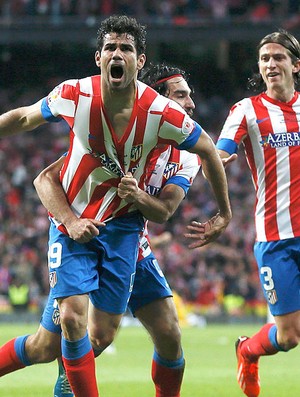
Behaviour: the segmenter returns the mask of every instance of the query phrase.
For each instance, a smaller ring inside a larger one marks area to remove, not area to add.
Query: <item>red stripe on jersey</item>
[[[167,122],[174,125],[178,128],[182,128],[183,122],[183,121],[185,117],[184,113],[181,112],[176,109],[169,106],[166,106],[165,110],[163,113],[162,122],[160,123]]]
[[[125,130],[120,139],[118,137],[108,116],[106,112],[106,110],[103,104],[101,96],[100,96],[99,100],[100,98],[101,109],[107,125],[111,134],[112,139],[114,143],[114,147],[117,153],[118,160],[120,165],[125,163],[124,162],[124,144],[125,144],[130,133],[136,116],[136,100],[133,108],[130,118],[129,122]],[[122,171],[124,172],[124,170],[122,167]]]
[[[158,95],[158,93],[149,87],[147,87],[140,98],[139,102],[136,125],[136,132],[133,143],[133,148],[143,144],[143,142],[148,115],[149,110],[153,102]],[[139,186],[142,187],[145,183],[146,178],[147,180],[147,175],[149,175],[149,169],[153,163],[152,159],[146,164],[149,164],[140,180]],[[132,169],[139,163],[140,159],[139,157],[135,159],[131,157],[130,169]],[[152,153],[158,153],[157,149],[153,149]],[[157,158],[157,154],[154,154],[155,162]]]
[[[292,147],[289,149],[290,153],[290,180],[292,181],[290,184],[290,213],[291,221],[293,232],[296,236],[300,236],[300,221],[299,223],[300,215],[300,184],[299,161],[299,148],[295,147]]]
[[[133,205],[131,204],[127,204],[118,211],[117,210],[114,214],[114,217],[118,217],[126,214],[129,212],[129,208]]]
[[[239,142],[241,142],[245,134],[245,126],[247,125],[246,118],[247,117],[244,117],[241,122],[237,130],[235,137],[235,142],[239,144]]]
[[[69,155],[72,151],[73,146],[74,142],[74,133],[71,129],[69,137],[70,139],[70,143],[68,151],[68,155],[65,158],[65,160],[62,167],[60,174],[60,181],[62,181],[64,177],[66,171],[70,160],[70,156]]]
[[[90,218],[95,219],[98,212],[103,202],[105,195],[107,192],[107,187],[117,187],[119,181],[114,179],[110,179],[97,186],[96,187],[91,197],[91,199],[88,205],[81,215],[82,218]],[[107,214],[111,215],[111,211],[110,208],[112,208],[110,203],[106,212],[100,220],[102,221],[103,220],[107,219]],[[116,197],[113,202],[114,204],[116,199]]]
[[[300,235],[300,225],[299,221],[300,215],[300,184],[299,161],[299,147],[291,146],[289,149],[290,178],[290,204],[289,208],[290,212],[291,224],[294,235]],[[299,130],[299,126],[297,116],[293,110],[289,106],[288,109],[284,109],[285,122],[287,127],[287,132],[292,133]],[[281,106],[285,108],[285,103]]]
[[[72,98],[73,102],[74,100],[75,108],[76,108],[78,104],[79,92],[79,81],[76,85],[76,86],[65,84],[62,87],[61,97],[67,99]],[[70,116],[64,115],[64,118],[65,120],[71,128],[73,127],[74,123],[74,116]]]
[[[90,112],[90,123],[89,130],[90,128],[89,141],[90,145],[92,149],[95,153],[102,154],[106,152],[104,142],[104,138],[103,127],[101,117],[101,108],[102,102],[101,104],[100,87],[101,81],[100,76],[92,76],[92,82],[93,94]]]
[[[265,169],[269,170],[265,175],[265,218],[264,220],[266,237],[268,241],[275,240],[279,240],[279,234],[277,220],[276,216],[277,212],[277,203],[276,199],[277,185],[277,178],[276,167],[271,165],[276,164],[276,150],[266,150],[264,153]],[[266,120],[262,123],[258,124],[260,132],[264,131],[268,131],[268,134],[273,132],[273,128],[268,110],[263,104],[260,97],[259,100],[259,105],[260,106],[256,107],[254,102],[254,108],[256,112],[256,116],[257,120]],[[262,140],[268,137],[261,134]]]
[[[86,181],[88,177],[95,168],[99,167],[99,160],[95,158],[88,154],[85,154],[82,158],[80,162],[72,180],[69,186],[66,194],[68,198],[70,204],[71,204]]]

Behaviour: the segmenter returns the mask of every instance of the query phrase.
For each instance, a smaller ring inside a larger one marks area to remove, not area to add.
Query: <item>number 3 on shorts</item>
[[[265,283],[264,282],[263,286],[266,291],[273,290],[274,288],[274,282],[272,278],[272,270],[271,268],[267,266],[263,266],[262,268],[261,266],[260,273],[263,275]]]
[[[49,247],[48,256],[48,266],[52,268],[57,268],[61,265],[62,247],[61,243],[54,243]]]

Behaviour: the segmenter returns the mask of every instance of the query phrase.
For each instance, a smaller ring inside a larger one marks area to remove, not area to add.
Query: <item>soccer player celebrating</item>
[[[276,322],[264,325],[259,332],[250,338],[245,336],[240,337],[235,345],[238,362],[238,383],[245,394],[249,397],[257,397],[260,392],[260,383],[258,371],[258,361],[261,356],[272,355],[280,351],[288,351],[298,345],[300,336],[300,272],[299,268],[300,252],[300,177],[299,169],[300,157],[300,99],[299,94],[295,89],[299,82],[300,60],[300,47],[296,38],[283,29],[263,37],[258,46],[258,63],[259,71],[249,82],[251,88],[262,92],[258,95],[243,99],[233,106],[221,132],[217,145],[223,160],[236,152],[239,144],[243,142],[256,192],[255,221],[256,229],[256,240],[254,252],[257,261],[260,279],[264,294]],[[191,229],[197,237],[195,224]]]
[[[49,257],[49,277],[52,296],[58,300],[62,332],[62,357],[69,381],[76,397],[95,397],[99,395],[96,381],[94,352],[87,332],[89,297],[91,302],[89,313],[96,327],[92,339],[94,350],[101,349],[102,332],[97,330],[100,315],[109,323],[119,324],[130,297],[136,265],[139,238],[144,226],[143,216],[132,204],[118,196],[118,186],[124,175],[133,175],[140,189],[144,190],[147,183],[149,161],[155,149],[163,148],[166,144],[197,153],[210,183],[219,208],[217,215],[210,220],[195,246],[200,247],[217,238],[226,228],[231,218],[231,213],[226,176],[215,145],[203,129],[185,113],[179,105],[156,93],[153,89],[137,80],[138,73],[145,65],[145,30],[135,19],[124,16],[112,16],[103,21],[99,30],[95,60],[102,74],[78,80],[69,80],[56,87],[47,97],[33,105],[9,111],[0,117],[0,136],[31,130],[47,122],[64,119],[70,127],[70,144],[60,177],[63,188],[74,214],[71,218],[60,212],[60,207],[54,208],[64,227],[60,227],[53,218],[50,226]],[[82,231],[82,244],[73,239],[78,230]]]
[[[139,243],[139,253],[133,289],[128,306],[131,311],[143,324],[151,336],[155,346],[155,352],[152,363],[152,375],[156,390],[157,397],[179,396],[184,368],[184,359],[181,344],[181,334],[176,311],[171,291],[151,250],[146,227],[145,232]],[[155,221],[162,222],[168,219],[175,211],[187,192],[199,168],[199,159],[197,155],[166,146],[164,151],[158,158],[154,157],[155,165],[146,190],[157,197],[151,198],[138,188],[135,181],[131,180],[130,185],[120,182],[117,194],[126,196],[130,201],[134,201],[144,215]],[[38,331],[34,334],[27,337],[26,341],[18,351],[19,360],[15,360],[15,366],[9,362],[7,355],[15,356],[12,347],[19,344],[14,338],[14,346],[10,341],[0,349],[4,365],[0,365],[0,373],[4,374],[35,363],[52,361],[60,352],[60,337],[61,329],[59,319],[59,312],[57,304],[50,294]],[[174,100],[182,106],[191,117],[195,105],[190,96],[191,92],[185,72],[178,68],[164,64],[152,65],[144,71],[140,79],[168,98]],[[68,204],[59,179],[59,174],[64,162],[64,156],[56,162],[41,172],[34,182],[36,188],[44,205],[49,209],[57,200],[60,206],[64,203],[65,207],[64,211],[71,211]],[[64,368],[59,358],[59,374],[54,391],[54,397],[70,397],[74,396],[65,374]],[[113,324],[107,324],[102,321],[99,325],[105,338],[101,343],[102,351],[112,341],[117,330]],[[81,235],[73,236],[77,241],[81,241]],[[160,174],[155,171],[157,166],[161,169]],[[24,338],[19,336],[18,342]],[[23,360],[27,356],[27,362]]]

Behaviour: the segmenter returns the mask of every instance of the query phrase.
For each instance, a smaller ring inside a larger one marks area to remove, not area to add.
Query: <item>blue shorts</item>
[[[300,237],[272,242],[257,242],[254,246],[254,254],[258,265],[261,284],[272,315],[282,315],[300,310]]]
[[[109,221],[105,227],[99,228],[100,234],[85,244],[79,244],[58,230],[51,221],[48,258],[50,288],[53,298],[58,298],[89,293],[93,291],[101,291],[101,298],[96,307],[104,311],[118,314],[125,313],[132,289],[135,272],[139,238],[144,226],[144,219],[138,211]]]
[[[130,299],[128,303],[128,307],[133,314],[140,308],[157,299],[172,296],[172,292],[162,271],[159,266],[157,261],[152,253],[144,259],[138,262],[136,266],[136,272],[133,290]]]
[[[136,266],[136,274],[133,288],[129,302],[128,307],[134,315],[135,311],[153,301],[158,299],[172,296],[172,292],[153,254],[152,253],[144,259],[138,262]],[[41,325],[50,332],[57,333],[61,333],[59,310],[55,299],[50,291],[49,297],[41,319]],[[99,290],[90,292],[90,297],[96,307],[100,307],[102,303],[107,301],[108,297]]]
[[[57,301],[53,297],[51,292],[51,290],[45,307],[41,318],[40,324],[47,330],[53,333],[55,333],[60,334],[61,332],[60,313]]]

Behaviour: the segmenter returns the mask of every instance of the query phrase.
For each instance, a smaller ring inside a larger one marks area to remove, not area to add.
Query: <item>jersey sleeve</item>
[[[69,80],[55,87],[42,102],[41,109],[44,119],[50,122],[59,121],[64,118],[68,124],[72,125],[74,118],[77,103],[78,99],[78,93],[77,86],[78,80]]]
[[[175,101],[170,101],[168,105],[164,111],[162,118],[161,126],[159,130],[158,138],[160,143],[171,145],[176,147],[181,150],[187,150],[195,145],[201,134],[202,129],[200,125],[188,116],[182,108]]]
[[[248,132],[247,131],[247,124],[245,108],[245,100],[242,100],[234,105],[230,110],[229,114],[225,122],[219,137],[216,145],[217,149],[226,151],[230,155],[237,152],[239,144],[243,141]]]
[[[194,180],[200,168],[201,164],[199,156],[182,150],[181,154],[182,158],[181,161],[182,167],[177,171],[175,175],[168,179],[165,184],[174,184],[180,186],[184,191],[186,195]]]

